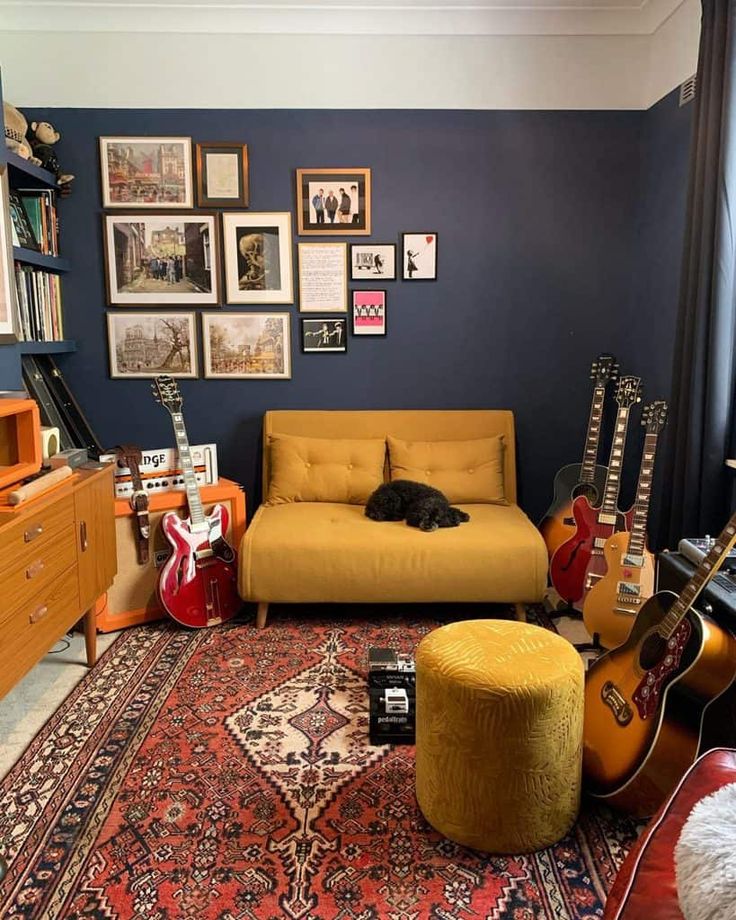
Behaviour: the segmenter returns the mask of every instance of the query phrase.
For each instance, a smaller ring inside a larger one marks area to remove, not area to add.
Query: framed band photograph
[[[219,304],[219,230],[216,215],[199,212],[190,214],[173,213],[150,214],[105,214],[103,220],[108,304],[116,306],[167,306],[171,305],[212,306]]]
[[[233,304],[293,303],[292,240],[290,212],[231,212],[222,214],[223,226],[223,243],[227,302]]]
[[[204,356],[204,377],[216,379],[289,379],[291,375],[290,313],[232,312],[202,313],[202,321]]]
[[[149,378],[163,373],[174,377],[193,378],[198,377],[197,343],[195,319],[195,312],[146,313],[145,312],[107,312],[108,336],[111,378]]]
[[[204,142],[196,144],[197,203],[199,207],[249,207],[249,178],[248,145],[225,142]]]
[[[418,281],[422,280],[433,281],[437,279],[437,259],[438,237],[436,232],[404,232],[402,236],[402,278],[406,281]]]
[[[396,245],[379,243],[352,243],[350,247],[351,281],[369,281],[375,282],[396,280]]]
[[[347,352],[347,322],[346,318],[332,319],[303,319],[301,321],[301,344],[303,353],[322,353],[326,352],[343,353]]]
[[[300,243],[298,245],[299,299],[299,311],[304,312],[347,312],[348,295],[347,262],[347,244],[343,242]]]
[[[371,234],[371,170],[367,168],[336,168],[332,169],[296,169],[298,228],[299,235],[367,235]]]
[[[102,202],[104,208],[193,208],[191,137],[99,137],[101,174]]]
[[[386,290],[355,290],[352,294],[352,331],[354,336],[386,336]]]

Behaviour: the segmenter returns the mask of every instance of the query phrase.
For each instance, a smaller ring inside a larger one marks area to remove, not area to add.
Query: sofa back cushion
[[[383,483],[386,446],[384,439],[343,439],[300,437],[279,434],[270,436],[271,479],[266,501],[270,504],[297,502],[333,502],[351,504],[365,504],[370,494]]]
[[[442,491],[451,503],[489,503],[506,504],[504,489],[503,464],[504,445],[502,436],[469,440],[407,441],[388,436],[389,459],[391,480],[404,479],[425,483]]]

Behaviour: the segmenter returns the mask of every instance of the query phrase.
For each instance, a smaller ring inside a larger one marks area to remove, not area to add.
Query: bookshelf
[[[21,247],[13,246],[13,260],[42,268],[47,271],[58,273],[63,273],[69,271],[70,267],[69,261],[63,258],[56,256],[48,255]]]

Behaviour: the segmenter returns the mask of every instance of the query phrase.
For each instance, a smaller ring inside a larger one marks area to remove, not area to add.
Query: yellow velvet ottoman
[[[421,641],[416,654],[416,793],[421,810],[431,825],[451,840],[482,851],[507,854],[530,852],[555,843],[572,827],[579,810],[581,783],[584,671],[582,661],[570,642],[543,628],[519,622],[479,620],[451,624],[434,630]]]

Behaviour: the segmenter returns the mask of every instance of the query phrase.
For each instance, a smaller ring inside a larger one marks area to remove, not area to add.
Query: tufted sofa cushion
[[[507,504],[504,491],[504,447],[503,436],[458,441],[406,441],[389,436],[388,440],[391,480],[408,479],[428,484],[442,491],[450,502]]]
[[[270,436],[271,478],[267,501],[270,505],[297,502],[330,502],[352,504],[365,504],[369,496],[383,481],[386,446],[384,439],[342,439],[298,437],[278,434]]]

